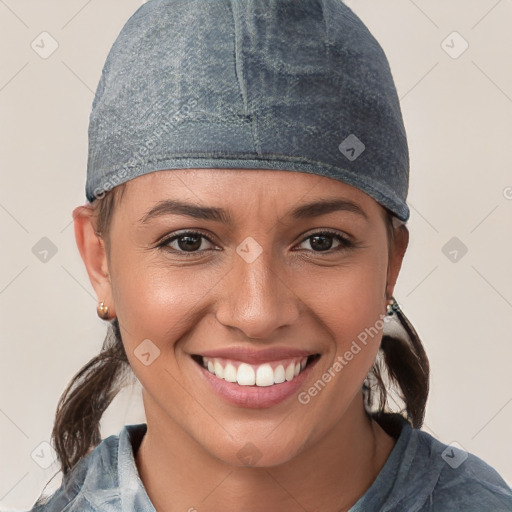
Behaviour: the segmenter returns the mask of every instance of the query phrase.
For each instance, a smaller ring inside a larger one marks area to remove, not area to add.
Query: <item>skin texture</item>
[[[393,292],[408,240],[407,228],[398,226],[392,242],[388,240],[384,208],[365,193],[337,180],[301,172],[218,169],[157,171],[129,181],[105,239],[95,233],[95,217],[91,207],[78,207],[74,212],[77,244],[98,298],[109,306],[111,318],[117,315],[129,361],[142,386],[148,429],[135,460],[147,493],[158,511],[280,511],[285,510],[334,511],[347,510],[368,489],[385,462],[395,442],[364,411],[361,386],[376,357],[382,333],[369,338],[358,354],[307,404],[301,404],[295,395],[269,408],[251,409],[232,405],[217,395],[199,377],[199,367],[190,356],[211,348],[246,346],[257,349],[275,346],[301,348],[321,355],[301,390],[306,390],[342,356],[365,328],[377,325]],[[167,214],[142,224],[139,220],[161,200],[177,199],[204,206],[220,207],[230,211],[234,224]],[[294,220],[288,214],[295,207],[318,199],[350,200],[364,212],[340,211],[304,219]],[[198,238],[192,253],[177,239],[168,244],[169,251],[155,246],[168,236],[184,230],[198,231],[212,240]],[[133,352],[147,338],[159,348],[161,354],[146,367]],[[249,264],[235,250],[249,236],[263,248],[261,254]],[[237,454],[249,441],[257,448],[260,457],[253,466],[244,465]],[[349,238],[356,246],[346,248],[332,236],[315,244],[311,236],[327,229]]]

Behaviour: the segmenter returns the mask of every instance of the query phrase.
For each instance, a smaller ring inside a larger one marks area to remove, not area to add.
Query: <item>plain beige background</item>
[[[512,66],[512,2],[508,0],[352,0],[348,3],[369,27],[387,53],[400,97],[411,151],[410,218],[411,243],[395,295],[423,339],[432,365],[431,391],[424,429],[447,443],[455,442],[489,462],[512,484],[512,390],[510,383],[512,308]],[[2,46],[0,76],[1,155],[0,219],[1,225],[0,308],[2,343],[0,401],[0,508],[28,509],[57,468],[48,444],[57,400],[74,373],[100,349],[107,326],[95,316],[96,299],[77,250],[71,222],[71,209],[84,202],[88,119],[93,96],[107,52],[125,21],[142,3],[135,0],[0,0],[0,35]],[[144,421],[138,386],[125,389],[102,421],[103,436],[118,433],[124,424]]]

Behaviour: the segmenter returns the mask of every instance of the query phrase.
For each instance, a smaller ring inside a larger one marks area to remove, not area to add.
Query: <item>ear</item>
[[[75,237],[78,249],[86,268],[91,283],[96,293],[99,302],[103,301],[109,309],[109,319],[115,317],[115,307],[114,303],[109,272],[107,253],[105,247],[104,239],[96,231],[96,219],[94,210],[92,206],[87,204],[73,209],[74,227]]]
[[[390,244],[389,253],[389,258],[386,289],[386,298],[391,298],[393,295],[395,286],[401,267],[404,255],[408,246],[409,238],[409,232],[405,224],[396,225],[394,222],[393,231],[393,237]]]

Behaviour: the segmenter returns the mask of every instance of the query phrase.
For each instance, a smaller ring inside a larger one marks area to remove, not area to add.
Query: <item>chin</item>
[[[235,441],[229,439],[221,446],[218,442],[210,446],[204,446],[213,456],[230,466],[242,468],[265,468],[277,466],[287,463],[296,456],[300,449],[301,443],[292,444],[290,439],[267,439],[263,436],[252,436]]]

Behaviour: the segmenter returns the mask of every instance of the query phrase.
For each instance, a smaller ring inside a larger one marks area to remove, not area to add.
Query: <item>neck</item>
[[[266,510],[270,512],[299,509],[332,511],[341,512],[348,509],[361,497],[374,481],[389,455],[396,441],[386,434],[382,428],[365,413],[362,397],[358,396],[341,419],[326,436],[284,464],[271,467],[238,467],[227,464],[208,453],[168,417],[147,417],[148,430],[136,455],[136,464],[147,493],[157,512],[194,511],[230,512],[241,510],[247,511]]]

